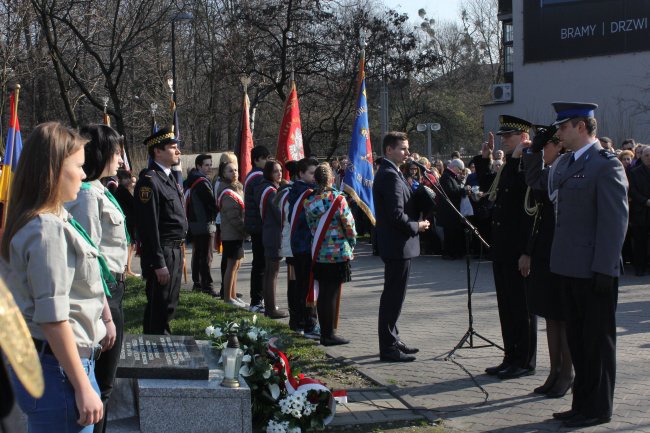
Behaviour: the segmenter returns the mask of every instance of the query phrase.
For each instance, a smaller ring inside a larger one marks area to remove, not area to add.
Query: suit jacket
[[[621,271],[621,261],[620,256],[628,222],[627,179],[622,165],[615,155],[605,151],[597,141],[577,160],[569,166],[572,153],[566,153],[556,160],[552,171],[542,168],[541,153],[532,153],[524,156],[527,168],[527,183],[532,187],[538,189],[548,188],[549,192],[557,192],[556,203],[556,223],[551,252],[551,271],[560,275],[579,278],[591,278],[595,272],[618,277]]]
[[[650,198],[650,169],[642,163],[640,163],[630,171],[629,180],[630,226],[650,226],[650,208],[645,204]]]
[[[409,185],[393,163],[384,158],[375,177],[373,187],[373,197],[376,215],[376,235],[379,254],[382,259],[408,259],[419,256],[420,250],[418,231],[418,213],[415,207],[411,189]]]

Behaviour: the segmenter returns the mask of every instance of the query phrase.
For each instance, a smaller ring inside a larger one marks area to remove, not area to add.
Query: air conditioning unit
[[[492,85],[490,91],[491,97],[493,102],[507,102],[512,101],[512,83],[502,83],[500,84]]]

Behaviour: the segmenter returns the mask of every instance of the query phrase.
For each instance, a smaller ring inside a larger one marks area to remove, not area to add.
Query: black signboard
[[[650,51],[650,0],[524,0],[524,62],[535,62],[607,55],[631,52]]]
[[[195,340],[188,336],[124,334],[123,341],[117,373],[117,377],[125,378],[170,379],[184,379],[205,380],[209,379],[209,369],[206,361]]]

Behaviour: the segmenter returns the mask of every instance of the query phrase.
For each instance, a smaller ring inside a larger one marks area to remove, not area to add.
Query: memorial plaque
[[[209,370],[207,362],[193,337],[188,336],[125,334],[123,340],[117,372],[117,377],[126,378],[151,379],[176,379],[207,380],[209,376]]]

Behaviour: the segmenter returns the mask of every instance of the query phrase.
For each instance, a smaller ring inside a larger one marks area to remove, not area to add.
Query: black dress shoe
[[[553,388],[555,381],[550,381],[552,382],[546,383],[538,387],[533,390],[533,393],[537,394],[546,395]]]
[[[572,388],[573,384],[573,380],[570,380],[567,385],[563,386],[561,384],[557,383],[546,393],[546,397],[549,398],[561,398],[565,396],[568,391]]]
[[[535,374],[535,369],[518,367],[516,366],[511,366],[506,369],[499,372],[496,376],[500,379],[512,379]]]
[[[570,428],[586,427],[598,425],[607,423],[611,421],[611,417],[601,417],[603,418],[595,417],[586,417],[580,414],[578,414],[571,418],[564,421],[564,426]]]
[[[580,413],[573,409],[570,409],[570,410],[562,412],[557,412],[552,414],[553,418],[564,421],[572,418],[579,415],[579,414]]]
[[[415,356],[402,353],[398,350],[396,350],[391,352],[380,354],[380,360],[386,362],[411,362],[415,360]]]
[[[402,341],[398,341],[396,345],[397,349],[401,352],[405,354],[415,354],[419,352],[419,348],[409,347],[404,343]]]
[[[334,335],[330,337],[321,337],[320,340],[320,344],[324,346],[331,346],[348,344],[349,340],[346,339],[335,335]]]
[[[486,368],[485,370],[486,374],[491,375],[496,375],[501,371],[505,370],[510,367],[510,364],[509,364],[504,361],[500,364],[496,366]]]

